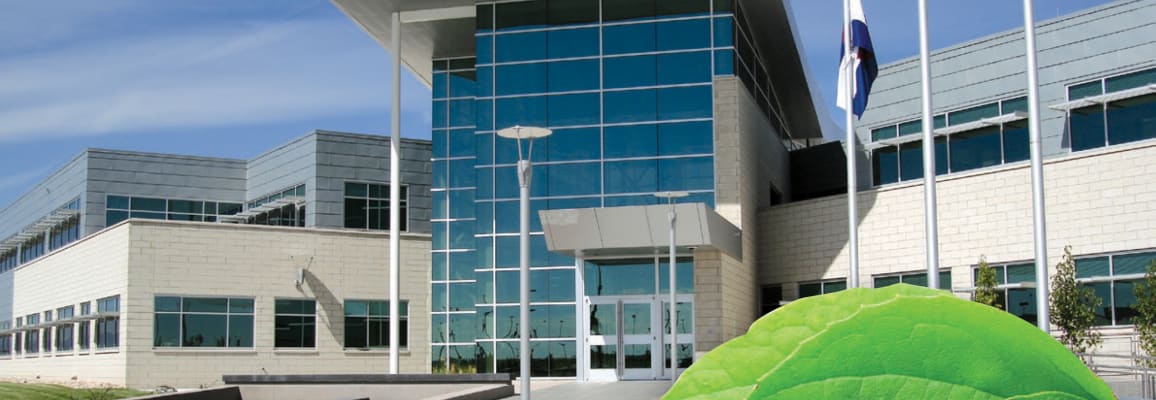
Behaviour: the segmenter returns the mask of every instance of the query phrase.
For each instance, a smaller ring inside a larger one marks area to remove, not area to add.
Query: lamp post
[[[669,225],[669,304],[670,334],[671,334],[670,349],[671,382],[676,380],[678,367],[677,362],[677,334],[676,267],[676,222],[677,216],[674,203],[676,199],[686,197],[690,194],[684,191],[668,191],[664,192],[655,193],[656,197],[666,199],[671,208],[668,213]]]
[[[517,140],[518,156],[517,170],[520,189],[520,353],[520,369],[521,389],[520,400],[530,400],[530,364],[529,321],[530,317],[529,298],[530,287],[529,272],[529,238],[530,218],[529,207],[530,187],[532,174],[531,165],[533,145],[533,139],[549,136],[553,131],[544,128],[516,126],[499,130],[496,135],[503,137]],[[528,149],[524,158],[521,143],[523,139],[529,142]]]

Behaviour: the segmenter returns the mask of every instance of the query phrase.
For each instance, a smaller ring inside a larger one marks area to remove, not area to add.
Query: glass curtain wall
[[[554,135],[534,141],[531,204],[531,293],[533,375],[575,377],[577,338],[574,259],[548,253],[537,210],[658,204],[653,192],[685,190],[692,194],[681,201],[714,204],[713,113],[713,75],[735,75],[734,22],[732,2],[701,0],[540,0],[502,3],[479,2],[477,7],[476,58],[434,59],[433,90],[433,157],[432,368],[434,372],[518,372],[518,334],[519,192],[516,174],[518,150],[514,141],[497,137],[495,131],[516,125],[548,127]]]

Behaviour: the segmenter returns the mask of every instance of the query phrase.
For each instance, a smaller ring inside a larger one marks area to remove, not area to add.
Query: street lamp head
[[[685,191],[666,191],[664,192],[660,192],[654,193],[654,196],[660,198],[672,200],[689,196],[689,193]]]
[[[553,131],[546,128],[526,126],[514,126],[499,130],[497,133],[498,136],[511,139],[533,139],[545,137],[551,135]]]

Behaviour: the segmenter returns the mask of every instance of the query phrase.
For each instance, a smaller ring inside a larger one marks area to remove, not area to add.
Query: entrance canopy
[[[579,251],[585,257],[611,257],[653,253],[655,248],[664,249],[669,247],[669,205],[546,210],[539,212],[549,251],[575,257]],[[737,259],[741,259],[742,252],[740,230],[702,203],[676,205],[676,245],[681,248],[696,247],[708,247],[717,249]]]

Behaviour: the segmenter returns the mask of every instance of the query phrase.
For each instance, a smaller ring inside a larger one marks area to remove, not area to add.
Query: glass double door
[[[586,305],[589,325],[586,343],[588,358],[588,379],[595,381],[633,380],[648,380],[669,378],[671,372],[668,361],[670,336],[669,317],[669,304],[667,296],[642,295],[638,296],[619,296],[589,297]],[[678,340],[680,368],[687,366],[693,353],[693,318],[688,318],[692,308],[692,295],[679,295],[677,299],[679,306],[677,311],[679,322],[688,326],[678,326]]]

